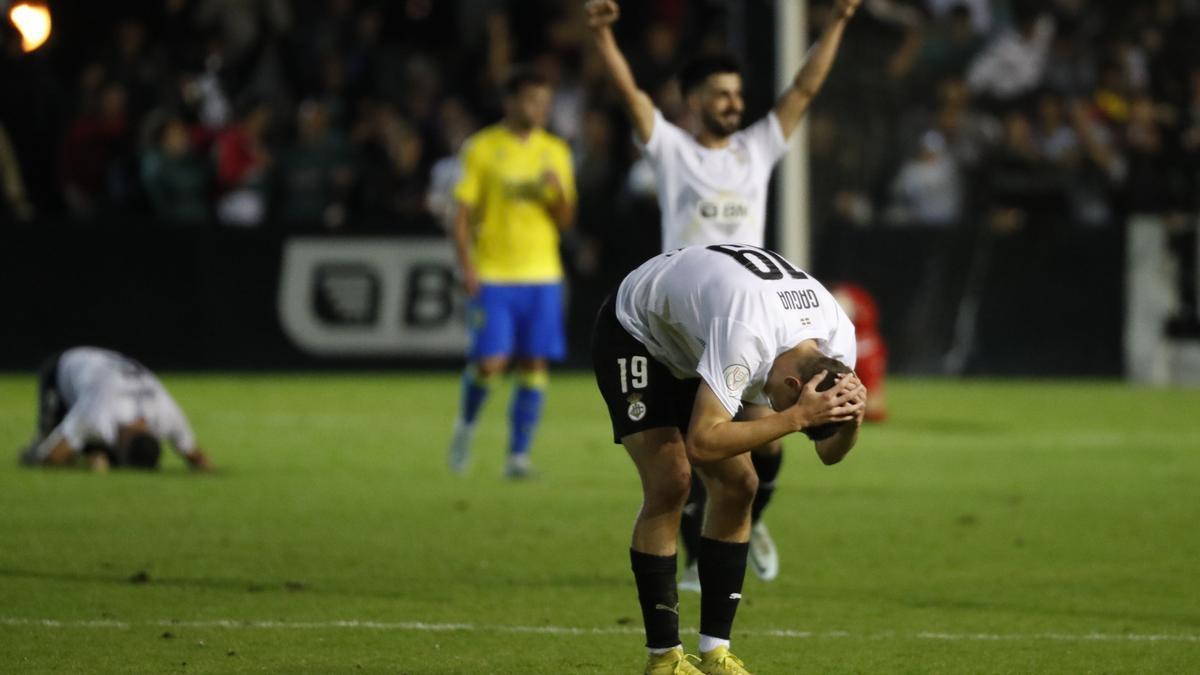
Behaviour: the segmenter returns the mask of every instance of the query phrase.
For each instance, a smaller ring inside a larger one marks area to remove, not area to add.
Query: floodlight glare
[[[21,34],[23,51],[27,53],[36,50],[46,42],[51,32],[51,18],[49,10],[45,5],[30,3],[20,3],[13,6],[9,12],[9,19]]]

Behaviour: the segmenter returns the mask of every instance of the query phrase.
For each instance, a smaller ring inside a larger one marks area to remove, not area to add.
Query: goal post
[[[808,124],[804,118],[795,132],[796,136],[778,168],[774,206],[777,238],[775,245],[781,253],[804,269],[811,269],[811,228],[809,200]],[[781,92],[789,86],[803,59],[808,35],[807,16],[807,4],[805,0],[774,0],[775,16],[775,68],[776,92]]]

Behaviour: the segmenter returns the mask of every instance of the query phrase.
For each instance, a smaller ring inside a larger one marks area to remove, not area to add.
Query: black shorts
[[[631,434],[655,428],[674,427],[686,434],[696,393],[700,382],[700,378],[680,379],[675,377],[668,368],[650,356],[644,345],[626,332],[615,316],[615,292],[603,304],[596,319],[592,344],[593,365],[597,384],[607,406],[612,424],[615,443],[621,443],[622,438]]]
[[[62,398],[57,381],[57,372],[62,352],[58,352],[45,360],[39,369],[38,376],[38,430],[39,438],[44,438],[60,424],[67,414],[68,408]]]

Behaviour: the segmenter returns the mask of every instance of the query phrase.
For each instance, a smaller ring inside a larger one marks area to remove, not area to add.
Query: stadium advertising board
[[[299,349],[311,355],[328,357],[461,356],[468,347],[462,295],[456,291],[453,252],[444,240],[368,238],[333,240],[326,238],[292,238],[285,243],[282,258],[278,302],[280,320],[286,336]]]

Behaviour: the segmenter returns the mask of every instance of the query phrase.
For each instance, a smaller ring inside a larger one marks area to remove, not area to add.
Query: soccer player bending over
[[[454,193],[459,204],[454,225],[454,237],[461,276],[470,298],[468,321],[472,334],[469,363],[464,374],[460,410],[449,453],[450,469],[459,474],[467,469],[476,421],[495,377],[507,369],[511,359],[516,358],[516,389],[510,409],[510,438],[505,473],[510,478],[527,478],[531,473],[528,453],[541,412],[550,361],[561,360],[565,354],[561,260],[558,248],[560,231],[571,227],[575,213],[576,195],[570,151],[564,141],[544,131],[552,97],[549,82],[533,71],[518,68],[506,83],[503,120],[474,134],[463,146],[463,176]]]
[[[76,347],[51,357],[39,372],[39,393],[38,429],[35,439],[20,455],[20,463],[27,465],[65,466],[74,464],[82,454],[91,470],[106,471],[110,466],[153,470],[158,466],[162,440],[168,440],[192,470],[210,470],[211,466],[207,457],[198,446],[187,418],[157,377],[136,360],[112,351],[90,347]]]
[[[751,525],[751,508],[759,482],[747,451],[799,431],[811,437],[824,464],[839,463],[855,444],[868,393],[852,371],[856,356],[855,329],[842,309],[822,285],[777,253],[749,245],[721,244],[689,247],[656,256],[629,274],[600,310],[593,338],[593,362],[597,383],[609,410],[615,441],[624,445],[640,476],[644,499],[634,527],[630,555],[650,653],[645,673],[747,673],[743,663],[729,652],[732,623],[742,592]],[[710,495],[697,557],[701,594],[699,658],[685,655],[680,641],[676,575],[676,540],[694,469]],[[737,416],[747,402],[763,406],[768,412],[747,420]]]
[[[843,31],[862,0],[835,0],[833,19],[811,51],[809,57],[767,115],[745,129],[741,129],[744,108],[742,80],[737,60],[725,55],[704,55],[686,65],[679,77],[688,104],[701,123],[695,136],[668,122],[635,80],[610,28],[619,17],[619,6],[615,0],[590,0],[585,10],[596,48],[631,120],[636,141],[656,174],[664,252],[684,246],[735,243],[763,246],[768,187],[773,167],[788,150],[788,142],[829,73],[842,40]],[[753,465],[761,481],[754,505],[750,560],[755,573],[766,582],[774,579],[780,569],[775,547],[761,516],[772,496],[782,461],[782,447],[776,440],[752,450]],[[694,561],[704,507],[705,491],[697,482],[684,516],[683,541],[690,560],[679,587],[699,592]],[[770,413],[768,409],[748,403],[739,415],[748,420]]]

